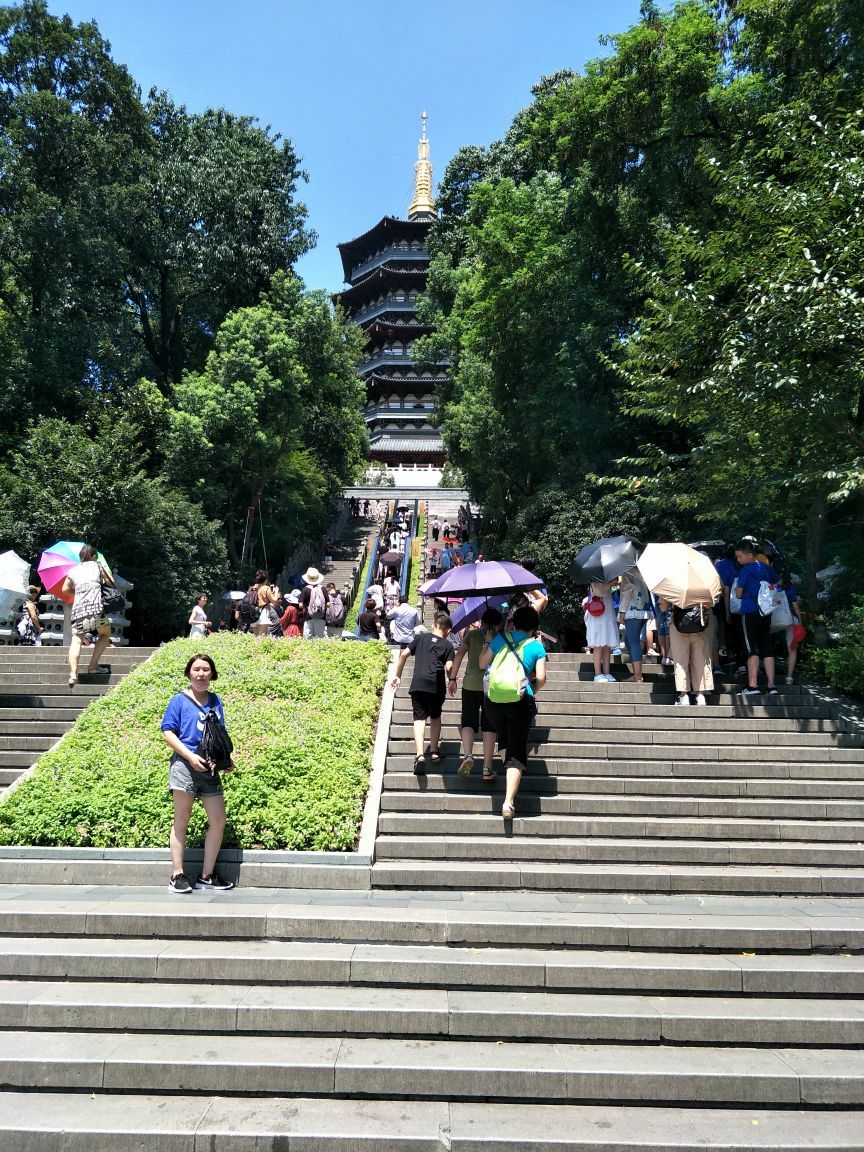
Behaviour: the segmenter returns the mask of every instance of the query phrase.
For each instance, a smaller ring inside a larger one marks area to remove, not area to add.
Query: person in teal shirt
[[[532,606],[521,606],[512,615],[513,630],[505,633],[487,633],[487,641],[479,657],[480,668],[485,670],[490,666],[498,653],[508,644],[518,650],[527,680],[526,690],[521,699],[512,703],[500,703],[492,701],[487,696],[484,702],[484,712],[497,734],[499,746],[502,750],[506,775],[506,793],[501,815],[506,820],[512,820],[515,813],[515,799],[527,761],[528,735],[536,712],[535,695],[546,684],[546,652],[542,642],[534,637],[541,621],[537,612]]]

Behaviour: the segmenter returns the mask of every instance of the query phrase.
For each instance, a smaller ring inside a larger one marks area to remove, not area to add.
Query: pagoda
[[[332,298],[343,306],[347,318],[361,326],[367,335],[365,355],[358,367],[366,385],[365,417],[370,439],[369,460],[388,469],[398,484],[437,483],[445,458],[442,438],[433,421],[435,387],[446,378],[447,361],[421,367],[415,363],[413,352],[416,338],[433,331],[417,319],[416,300],[425,288],[429,263],[426,241],[430,227],[437,217],[432,191],[432,172],[424,111],[415,172],[414,195],[406,219],[386,215],[364,235],[338,245],[347,287]]]

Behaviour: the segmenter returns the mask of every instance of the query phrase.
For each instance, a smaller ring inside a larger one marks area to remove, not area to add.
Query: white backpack
[[[307,619],[316,619],[323,618],[325,613],[326,603],[324,593],[320,585],[310,587],[310,595],[308,607],[306,613]]]

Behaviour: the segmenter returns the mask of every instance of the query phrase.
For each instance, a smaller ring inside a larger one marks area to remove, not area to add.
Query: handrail
[[[376,535],[372,546],[371,561],[369,564],[366,579],[362,594],[364,604],[369,588],[373,582],[377,566],[378,555],[381,537]],[[359,621],[354,632],[354,636],[359,636]]]

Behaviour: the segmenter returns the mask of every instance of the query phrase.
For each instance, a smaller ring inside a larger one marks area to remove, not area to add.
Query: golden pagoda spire
[[[429,144],[426,134],[427,113],[423,110],[422,117],[422,135],[418,145],[418,160],[415,166],[415,177],[414,196],[408,211],[408,219],[414,219],[436,216],[435,204],[432,194],[432,175],[433,167],[429,158]]]

